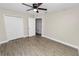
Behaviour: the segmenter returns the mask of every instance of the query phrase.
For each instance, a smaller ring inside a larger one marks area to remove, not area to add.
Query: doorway
[[[36,18],[36,35],[41,36],[42,34],[42,19],[40,18]]]

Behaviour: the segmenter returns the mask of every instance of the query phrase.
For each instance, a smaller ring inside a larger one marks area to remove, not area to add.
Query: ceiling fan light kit
[[[38,9],[34,9],[32,10],[36,12],[37,10]]]

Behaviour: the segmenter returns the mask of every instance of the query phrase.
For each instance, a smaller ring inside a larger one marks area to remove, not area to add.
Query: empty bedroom
[[[79,54],[79,3],[0,3],[0,56],[78,56]]]

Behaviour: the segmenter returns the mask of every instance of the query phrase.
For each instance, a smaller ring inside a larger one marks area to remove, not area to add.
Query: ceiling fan
[[[40,6],[44,3],[33,3],[32,6],[24,3],[21,4],[29,7],[30,7],[32,8],[27,10],[27,11],[31,11],[32,10],[38,13],[39,13],[39,9],[40,10],[48,11],[47,10],[46,8],[39,8],[39,6]]]

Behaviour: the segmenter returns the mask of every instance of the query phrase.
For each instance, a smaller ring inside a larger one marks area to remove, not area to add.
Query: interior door
[[[7,35],[8,40],[10,40],[23,37],[24,35],[24,30],[23,23],[23,19],[19,17],[6,16],[4,17],[5,21],[5,27]]]
[[[35,19],[34,18],[30,18],[28,19],[29,25],[29,36],[34,36],[35,34]]]
[[[37,18],[36,21],[36,32],[37,34],[41,34],[42,28],[42,19],[41,18]]]

